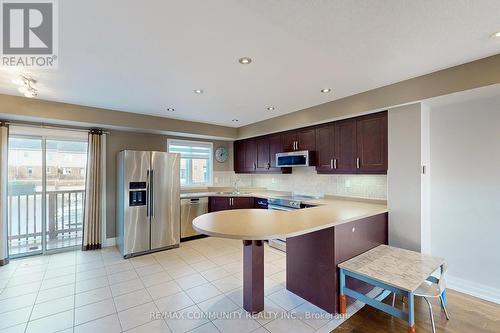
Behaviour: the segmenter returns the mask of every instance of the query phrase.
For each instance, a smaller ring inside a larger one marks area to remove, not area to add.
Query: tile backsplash
[[[288,191],[303,194],[322,196],[326,194],[331,195],[347,196],[354,197],[387,200],[387,175],[327,175],[317,174],[314,167],[301,167],[299,168],[294,168],[292,174],[258,174],[254,175],[250,174],[240,174],[236,175],[233,171],[221,172],[214,172],[214,186],[233,186],[235,178],[239,178],[240,187],[264,187],[271,190],[275,190]]]

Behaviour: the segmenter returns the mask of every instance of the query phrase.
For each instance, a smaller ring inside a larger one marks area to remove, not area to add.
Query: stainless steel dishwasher
[[[204,214],[208,212],[208,197],[202,197],[198,198],[182,199],[181,202],[181,239],[199,235],[201,234],[193,229],[192,224],[193,219],[198,216]]]

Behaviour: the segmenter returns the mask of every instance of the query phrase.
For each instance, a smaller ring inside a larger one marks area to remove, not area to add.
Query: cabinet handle
[[[337,159],[332,160],[334,161],[333,164],[334,162],[333,166],[334,164],[334,169],[337,169]]]
[[[229,198],[229,206],[232,206],[232,198]]]
[[[360,166],[360,159],[361,158],[357,157],[356,162],[356,166],[359,170]]]
[[[330,168],[333,169],[334,167],[334,161],[335,160],[331,159],[330,164]]]
[[[297,140],[296,143],[296,148],[294,149],[298,150],[299,148],[299,144]]]

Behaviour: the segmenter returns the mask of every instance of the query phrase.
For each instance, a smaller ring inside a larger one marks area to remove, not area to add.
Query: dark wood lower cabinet
[[[354,257],[379,245],[388,243],[388,214],[384,213],[319,231],[287,239],[286,250],[286,288],[290,291],[328,312],[334,314],[339,312],[338,270],[337,264]],[[373,287],[347,278],[346,285],[358,291],[365,292]],[[354,300],[348,298],[348,304]]]
[[[249,209],[254,207],[254,198],[252,197],[234,197],[232,203],[231,209]]]
[[[225,196],[217,197],[213,197],[209,197],[208,211],[213,212],[225,210],[238,209],[247,209],[254,208],[254,197],[231,197]]]
[[[231,209],[231,202],[230,197],[209,197],[208,211],[210,212],[214,212],[223,210],[227,210]]]

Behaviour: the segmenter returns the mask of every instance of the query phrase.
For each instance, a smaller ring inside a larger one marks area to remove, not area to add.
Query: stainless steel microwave
[[[311,166],[315,165],[312,151],[296,151],[292,152],[276,153],[276,167],[290,167],[307,166]]]

